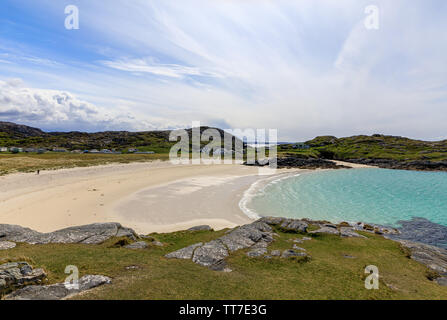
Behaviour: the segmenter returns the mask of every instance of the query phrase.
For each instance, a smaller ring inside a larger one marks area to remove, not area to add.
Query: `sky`
[[[157,0],[1,0],[0,5],[0,121],[9,121],[38,127],[47,131],[85,131],[122,130],[137,131],[191,127],[192,120],[224,129],[277,129],[279,141],[304,141],[319,135],[345,136],[381,133],[428,140],[447,139],[447,1],[441,0],[398,0],[271,0]],[[67,29],[65,8],[71,4],[79,9],[79,29]],[[371,28],[371,12],[365,9],[372,4],[377,10],[373,18],[375,28]]]

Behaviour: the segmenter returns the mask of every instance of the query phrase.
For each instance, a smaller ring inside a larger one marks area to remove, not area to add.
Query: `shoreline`
[[[167,232],[182,230],[201,224],[207,224],[218,230],[248,223],[252,221],[238,206],[243,194],[253,183],[267,177],[258,174],[258,168],[239,165],[173,165],[168,162],[155,161],[143,163],[113,164],[82,168],[74,168],[46,171],[42,171],[40,175],[32,173],[16,173],[0,177],[0,223],[20,225],[41,232],[48,232],[72,226],[104,222],[117,222],[135,229],[138,233]],[[289,172],[303,171],[298,169],[279,169],[272,177]]]

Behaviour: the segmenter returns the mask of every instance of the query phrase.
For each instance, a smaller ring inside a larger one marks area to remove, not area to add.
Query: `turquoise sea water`
[[[294,218],[301,218],[322,219],[337,222],[345,221],[352,222],[358,221],[395,226],[398,220],[408,220],[414,217],[423,217],[440,224],[447,226],[447,172],[429,172],[407,171],[369,168],[363,169],[337,170],[314,172],[276,181],[267,185],[256,193],[246,207],[261,216],[282,216]]]

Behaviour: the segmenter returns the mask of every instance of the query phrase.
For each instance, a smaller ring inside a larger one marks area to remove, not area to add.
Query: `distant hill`
[[[69,150],[100,149],[112,149],[121,150],[129,148],[137,148],[143,151],[148,150],[159,152],[167,152],[176,142],[169,141],[170,130],[157,131],[130,132],[126,131],[110,131],[91,133],[73,131],[71,132],[45,132],[39,129],[9,122],[0,122],[0,146],[8,147],[17,146],[15,147],[65,148]],[[235,139],[235,137],[220,129],[214,128],[220,132],[222,141],[223,142],[224,137]],[[201,127],[202,132],[210,127]],[[186,129],[190,136],[191,138],[191,129]],[[206,144],[209,142],[204,142],[201,144]]]
[[[411,160],[442,160],[447,158],[447,140],[434,142],[409,139],[409,138],[376,134],[371,136],[362,135],[342,138],[338,138],[331,136],[321,136],[306,142],[311,148],[317,151],[325,158],[343,160],[364,158],[365,159],[378,159]]]

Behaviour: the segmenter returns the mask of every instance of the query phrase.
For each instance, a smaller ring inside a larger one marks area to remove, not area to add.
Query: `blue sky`
[[[244,0],[181,1],[115,0],[2,0],[0,4],[0,121],[11,121],[35,126],[48,130],[145,130],[187,127],[194,121],[223,128],[277,128],[280,140],[305,140],[320,134],[342,136],[379,133],[400,135],[429,140],[446,138],[447,105],[447,3],[442,0],[413,0],[409,6],[408,1],[319,0],[287,1]],[[79,30],[67,30],[64,26],[66,5],[76,5],[79,9]],[[379,10],[379,30],[369,30],[364,26],[367,5],[375,5]]]

